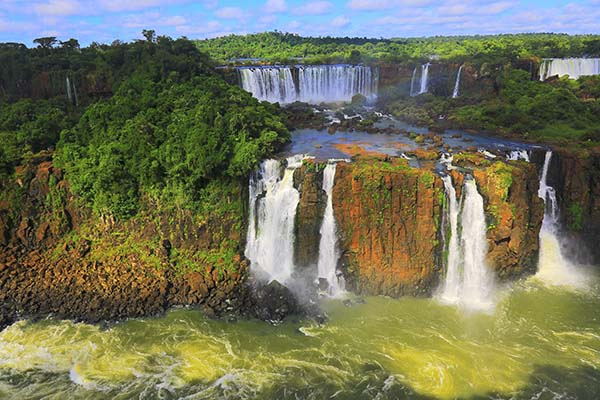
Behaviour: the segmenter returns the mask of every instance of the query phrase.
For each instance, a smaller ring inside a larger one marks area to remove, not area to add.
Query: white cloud
[[[215,15],[219,17],[219,18],[228,19],[240,19],[244,17],[244,13],[241,8],[235,7],[225,7],[215,11]]]
[[[140,10],[156,7],[161,5],[161,0],[100,0],[98,4],[104,9],[113,12],[131,11]]]
[[[287,10],[287,6],[285,0],[268,0],[265,5],[264,7],[264,11],[268,13],[281,13],[286,11]]]
[[[48,2],[40,3],[34,5],[33,8],[35,12],[42,15],[65,16],[79,14],[82,10],[81,4],[77,1],[73,0],[49,0]]]
[[[345,16],[338,16],[331,21],[331,26],[339,28],[345,27],[350,24],[350,19]]]
[[[297,15],[322,15],[327,13],[333,8],[333,4],[328,1],[312,1],[314,2],[309,2],[301,6],[294,9],[293,13]]]
[[[405,7],[419,7],[431,4],[433,0],[350,0],[346,5],[349,9],[368,11],[385,10],[394,8]]]

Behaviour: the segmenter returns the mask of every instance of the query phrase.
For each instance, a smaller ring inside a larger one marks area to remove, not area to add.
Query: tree
[[[143,31],[142,29],[142,34],[146,39],[149,42],[154,43],[156,40],[156,35],[154,30],[148,30],[144,29]]]
[[[77,39],[72,38],[68,40],[63,42],[64,41],[60,41],[62,48],[72,50],[76,50],[80,49],[80,45]]]
[[[55,37],[40,37],[42,38],[37,38],[32,41],[37,44],[38,44],[38,48],[45,49],[51,49],[57,42],[57,38]]]

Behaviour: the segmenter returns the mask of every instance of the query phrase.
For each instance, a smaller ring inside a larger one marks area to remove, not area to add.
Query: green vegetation
[[[578,202],[574,202],[569,205],[568,212],[570,222],[569,225],[569,229],[576,231],[581,231],[583,228],[583,210],[582,205]]]
[[[242,36],[233,35],[212,39],[195,41],[198,48],[222,63],[234,62],[243,63],[244,59],[264,59],[269,62],[297,62],[299,57],[305,63],[323,63],[346,62],[352,63],[381,61],[401,63],[418,60],[426,60],[433,56],[442,60],[461,62],[467,60],[473,63],[503,63],[516,60],[530,58],[600,55],[600,35],[530,34],[475,36],[462,36],[419,38],[373,39],[362,38],[302,37],[295,34],[283,33],[275,31]],[[257,60],[248,60],[253,64]]]
[[[239,87],[228,84],[215,70],[215,63],[187,40],[155,36],[153,31],[143,31],[146,39],[132,43],[114,42],[110,45],[93,44],[83,49],[73,40],[59,43],[55,38],[39,38],[35,50],[16,44],[0,44],[0,200],[12,205],[11,212],[18,216],[24,191],[15,181],[29,182],[40,161],[51,160],[63,173],[69,185],[63,185],[52,176],[44,203],[45,222],[65,235],[58,248],[84,240],[92,244],[91,259],[108,261],[125,257],[151,267],[162,267],[166,261],[155,253],[161,248],[160,238],[173,241],[167,265],[181,272],[212,267],[220,273],[237,269],[245,204],[242,188],[249,172],[290,138],[277,105],[261,103]],[[90,217],[69,234],[65,212],[69,188],[83,209],[91,211]]]
[[[555,142],[578,141],[599,142],[600,136],[600,76],[583,77],[578,80],[561,79],[551,83],[545,83],[532,80],[527,72],[521,70],[509,69],[499,76],[497,82],[499,89],[496,97],[486,99],[476,104],[462,106],[449,110],[450,118],[463,127],[517,133],[528,139]]]

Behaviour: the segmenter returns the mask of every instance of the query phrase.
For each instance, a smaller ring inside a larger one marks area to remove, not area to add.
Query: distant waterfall
[[[416,90],[415,83],[416,85],[417,68],[416,66],[413,72],[411,83],[410,96],[414,96],[422,94],[428,92],[428,79],[430,63],[425,64],[421,65],[421,69],[420,82],[418,88],[418,92],[414,91]]]
[[[416,66],[413,70],[412,79],[411,77],[410,95],[411,97],[416,95],[415,94],[414,90],[415,84],[417,71],[417,67]]]
[[[461,74],[463,67],[463,65],[462,64],[459,68],[456,79],[453,92],[452,98],[457,98],[459,95],[459,90],[460,84]]]
[[[447,214],[450,226],[449,236],[447,240],[447,258],[445,279],[438,295],[441,300],[446,303],[459,305],[469,309],[485,310],[494,307],[494,277],[485,260],[487,252],[486,226],[483,198],[478,192],[476,182],[472,179],[466,179],[463,186],[463,194],[461,204],[457,203],[455,190],[450,177],[446,176],[443,180],[448,201]]]
[[[310,103],[333,102],[349,102],[355,94],[361,94],[368,98],[376,97],[377,90],[377,77],[369,66],[339,65],[317,65],[313,66],[300,66],[294,67],[284,66],[262,67],[240,67],[239,69],[243,88],[258,99],[286,104],[298,101]],[[297,80],[294,79],[294,72],[297,72]]]
[[[297,206],[299,202],[299,192],[294,188],[293,181],[294,170],[302,165],[303,156],[297,156],[287,158],[287,165],[282,177],[280,161],[274,160],[267,160],[262,163],[258,173],[251,177],[249,187],[249,220],[245,255],[250,260],[253,271],[270,281],[276,280],[283,284],[290,278],[294,270],[294,225]]]
[[[564,59],[556,58],[544,59],[540,66],[540,80],[544,81],[549,77],[558,75],[560,77],[567,75],[572,79],[577,79],[582,76],[596,75],[600,75],[600,58],[566,58]]]
[[[72,94],[70,81],[68,75],[66,78],[66,84],[67,96],[70,103],[72,103]]]
[[[326,280],[328,284],[327,292],[330,296],[334,297],[342,293],[345,288],[344,278],[337,272],[337,266],[340,255],[338,246],[336,224],[333,209],[332,191],[334,183],[336,168],[335,162],[329,162],[323,172],[323,189],[327,195],[327,202],[323,220],[320,230],[321,237],[319,247],[318,270],[318,277]]]
[[[562,285],[578,287],[582,286],[585,282],[585,276],[572,263],[563,256],[558,238],[558,224],[559,212],[555,189],[547,184],[547,177],[548,171],[552,157],[552,151],[547,151],[546,154],[539,185],[538,196],[544,200],[545,206],[544,218],[540,232],[540,253],[538,267],[538,271],[536,277],[549,284],[554,285]]]

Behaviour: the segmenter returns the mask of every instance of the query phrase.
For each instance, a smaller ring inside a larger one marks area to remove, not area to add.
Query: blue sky
[[[600,33],[600,0],[563,1],[559,0],[478,0],[315,0],[311,1],[277,0],[244,1],[234,0],[55,0],[0,0],[0,42],[11,41],[21,42],[31,46],[32,39],[43,36],[55,36],[63,40],[73,37],[86,45],[93,41],[108,43],[115,39],[127,41],[138,38],[142,29],[155,29],[157,33],[174,37],[207,38],[235,33],[242,34],[276,29],[308,36],[334,35],[339,36],[394,37],[532,32]]]

